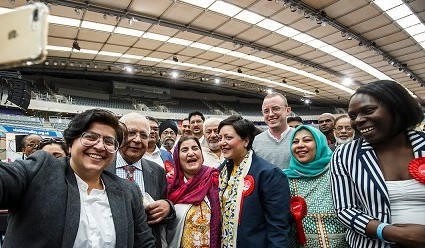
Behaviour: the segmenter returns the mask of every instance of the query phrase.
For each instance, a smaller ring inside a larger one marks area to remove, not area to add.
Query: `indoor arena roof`
[[[44,1],[50,7],[48,49],[48,58],[43,64],[30,68],[41,72],[58,70],[76,74],[87,73],[130,75],[137,77],[151,77],[171,81],[176,84],[194,84],[248,92],[262,97],[270,90],[287,94],[292,101],[311,101],[316,104],[346,106],[350,96],[358,86],[380,79],[392,79],[402,84],[422,101],[425,97],[425,66],[425,1],[421,0],[272,0],[100,0],[58,0],[54,1]],[[24,5],[29,1],[15,0],[2,0],[0,4],[0,11]]]

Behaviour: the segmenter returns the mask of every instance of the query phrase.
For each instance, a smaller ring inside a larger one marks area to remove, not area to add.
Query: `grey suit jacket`
[[[151,226],[154,235],[156,239],[156,244],[157,248],[161,247],[161,235],[160,226],[169,220],[175,218],[175,210],[173,204],[167,200],[167,184],[165,174],[165,170],[161,166],[154,162],[142,158],[141,163],[145,190],[154,200],[158,200],[162,199],[168,201],[171,207],[171,211],[169,216],[161,223]],[[116,159],[106,170],[112,173],[116,174]]]
[[[38,151],[26,159],[12,163],[0,163],[0,209],[7,209],[11,212],[3,247],[72,247],[77,234],[80,217],[80,198],[76,178],[67,158],[58,159],[43,151]],[[135,185],[108,172],[103,172],[101,176],[105,187],[111,209],[116,235],[116,247],[154,247],[155,241],[147,224],[147,218],[141,200],[141,192]]]

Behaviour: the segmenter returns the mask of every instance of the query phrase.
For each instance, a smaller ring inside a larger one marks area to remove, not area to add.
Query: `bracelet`
[[[386,241],[383,236],[383,231],[386,226],[391,225],[387,223],[380,223],[377,228],[376,233],[376,234],[378,238],[379,239],[383,241]]]

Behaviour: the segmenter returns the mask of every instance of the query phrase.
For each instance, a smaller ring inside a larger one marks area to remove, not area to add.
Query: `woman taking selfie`
[[[423,132],[413,130],[424,118],[422,110],[418,103],[407,91],[404,87],[393,81],[382,80],[366,84],[358,88],[350,100],[348,114],[351,120],[351,125],[361,137],[357,140],[339,147],[335,152],[332,158],[332,187],[335,209],[340,220],[349,228],[346,239],[351,247],[425,247],[425,159],[425,136]]]
[[[176,218],[169,223],[167,227],[167,240],[169,247],[199,247],[220,248],[220,208],[218,196],[218,169],[203,165],[203,159],[199,140],[193,136],[184,136],[180,138],[174,151],[174,175],[172,182],[169,186],[169,198],[174,204],[176,212]]]
[[[321,131],[311,126],[301,125],[296,128],[291,138],[291,155],[289,167],[283,170],[289,179],[289,183],[291,192],[291,204],[293,211],[292,215],[295,225],[292,231],[290,247],[316,248],[325,247],[336,247],[340,248],[349,247],[345,240],[345,234],[346,228],[338,220],[333,208],[330,184],[330,176],[329,163],[331,159],[332,152],[328,145],[326,137]],[[300,208],[295,208],[295,204],[300,204]]]
[[[290,227],[289,199],[290,195],[287,178],[280,169],[257,156],[251,149],[254,138],[255,128],[253,123],[238,116],[231,116],[220,122],[219,127],[220,144],[225,161],[220,167],[219,188],[222,221],[221,242],[222,247],[259,248],[277,248],[288,247],[288,238]]]
[[[8,164],[0,162],[0,209],[9,209],[10,215],[7,229],[2,247],[154,247],[154,239],[150,229],[147,224],[145,212],[141,203],[141,192],[135,184],[120,178],[104,170],[112,161],[122,139],[123,130],[116,117],[108,111],[97,109],[85,111],[74,118],[64,132],[64,138],[70,149],[71,156],[58,159],[43,151],[38,151],[24,160]]]

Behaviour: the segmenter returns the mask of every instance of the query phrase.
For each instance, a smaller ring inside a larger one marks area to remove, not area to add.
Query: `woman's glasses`
[[[95,145],[99,143],[101,139],[102,139],[105,150],[110,153],[114,153],[118,150],[119,146],[119,143],[115,138],[107,136],[103,136],[94,132],[83,132],[80,138],[80,141],[83,146],[90,147]]]

